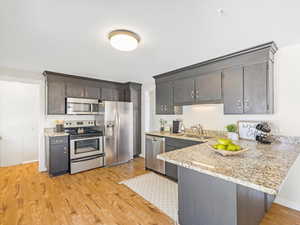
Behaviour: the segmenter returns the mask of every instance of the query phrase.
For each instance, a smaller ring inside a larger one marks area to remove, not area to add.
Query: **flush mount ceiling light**
[[[112,46],[117,49],[121,51],[131,51],[137,48],[138,44],[140,41],[140,37],[135,33],[131,31],[127,30],[114,30],[108,34],[108,37]]]

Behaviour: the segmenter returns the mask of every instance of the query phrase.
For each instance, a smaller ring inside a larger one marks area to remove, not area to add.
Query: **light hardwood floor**
[[[0,225],[101,225],[170,225],[174,222],[155,207],[123,185],[118,184],[118,182],[146,173],[144,169],[144,160],[139,158],[130,163],[110,168],[101,168],[73,175],[65,175],[53,178],[49,178],[47,174],[38,172],[36,163],[5,168],[0,168]],[[300,225],[300,213],[275,204],[274,204],[269,212],[264,219],[261,225]]]

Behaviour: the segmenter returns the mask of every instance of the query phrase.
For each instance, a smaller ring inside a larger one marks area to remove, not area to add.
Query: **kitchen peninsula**
[[[174,164],[178,166],[179,214],[179,224],[184,225],[259,225],[261,220],[270,207],[287,176],[289,170],[299,155],[300,150],[300,146],[280,143],[275,143],[271,145],[263,145],[248,141],[237,141],[241,145],[250,149],[249,151],[237,156],[228,157],[224,157],[214,152],[204,143],[158,155],[158,159]],[[207,142],[216,142],[213,138]]]

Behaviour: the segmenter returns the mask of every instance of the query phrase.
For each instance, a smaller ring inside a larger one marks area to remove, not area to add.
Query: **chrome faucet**
[[[203,136],[204,136],[204,130],[201,124],[197,124],[197,125],[191,127],[191,128],[194,133],[194,130],[196,130],[198,134],[198,135]]]

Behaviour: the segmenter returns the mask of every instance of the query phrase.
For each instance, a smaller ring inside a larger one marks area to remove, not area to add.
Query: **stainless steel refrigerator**
[[[105,109],[104,115],[105,137],[104,147],[105,155],[105,163],[107,166],[114,165],[126,162],[133,159],[133,107],[132,103],[124,102],[105,101],[104,104]]]

